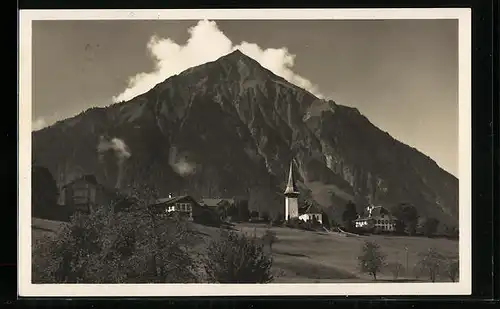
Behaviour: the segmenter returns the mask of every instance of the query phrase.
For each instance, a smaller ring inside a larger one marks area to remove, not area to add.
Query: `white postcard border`
[[[466,8],[453,8],[449,9],[435,8],[433,9],[280,9],[204,10],[21,10],[19,14],[19,124],[18,199],[18,292],[20,296],[62,296],[66,297],[89,296],[121,296],[126,297],[149,296],[210,296],[321,295],[325,296],[384,295],[470,295],[472,287],[471,240],[471,48],[471,10]],[[459,233],[460,281],[455,283],[348,283],[270,284],[31,284],[31,127],[32,117],[31,106],[32,88],[31,21],[36,20],[152,20],[150,19],[193,20],[207,19],[214,20],[271,19],[294,20],[321,19],[344,20],[395,19],[457,19],[459,24]]]

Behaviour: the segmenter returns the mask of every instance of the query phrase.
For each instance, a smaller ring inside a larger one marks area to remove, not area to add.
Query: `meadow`
[[[358,269],[358,262],[357,258],[365,241],[376,241],[387,258],[385,262],[399,262],[405,269],[407,264],[410,271],[400,275],[397,281],[404,282],[428,281],[428,277],[424,274],[415,277],[414,267],[418,260],[418,253],[433,247],[446,257],[458,257],[458,241],[438,238],[391,236],[378,235],[360,236],[348,236],[339,233],[306,231],[284,227],[270,227],[276,234],[277,240],[272,247],[273,260],[273,270],[276,275],[275,283],[294,283],[353,282],[374,282],[368,274],[361,274]],[[63,223],[59,222],[33,218],[32,223],[33,242],[35,243],[45,235],[53,235]],[[204,245],[213,237],[218,237],[219,230],[216,228],[193,224],[202,239],[196,247],[196,251],[203,250]],[[262,236],[269,227],[263,224],[247,223],[235,224],[234,229],[244,233]],[[377,282],[393,281],[393,276],[389,270],[384,269],[377,277]],[[437,281],[449,281],[446,277],[440,276]],[[408,247],[408,255],[404,249]]]

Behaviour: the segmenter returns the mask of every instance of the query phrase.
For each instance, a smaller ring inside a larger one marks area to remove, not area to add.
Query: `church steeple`
[[[299,193],[298,189],[297,188],[293,174],[293,159],[290,164],[290,167],[289,172],[287,185],[284,194],[287,195],[298,195]]]

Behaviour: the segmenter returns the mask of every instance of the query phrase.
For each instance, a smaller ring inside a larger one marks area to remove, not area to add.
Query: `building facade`
[[[188,195],[185,195],[173,197],[171,195],[167,198],[162,198],[157,200],[155,204],[151,205],[151,206],[157,214],[169,216],[176,214],[180,215],[192,221],[196,215],[197,208],[201,207],[195,199]]]
[[[100,207],[111,207],[118,199],[118,194],[113,189],[109,189],[98,183],[94,175],[86,175],[72,181],[61,188],[60,195],[60,199],[65,206],[77,212],[85,213],[89,213]]]
[[[321,224],[323,224],[323,217],[322,212],[317,206],[313,204],[309,204],[309,205],[303,208],[299,209],[299,219],[305,222],[311,222],[316,221]]]
[[[228,216],[229,209],[231,206],[235,206],[235,200],[231,198],[204,198],[199,201],[200,206],[206,207],[212,210],[217,213],[220,219],[220,220],[225,221]]]
[[[369,231],[379,232],[394,232],[396,228],[396,218],[385,208],[381,206],[376,206],[370,205],[366,208],[365,212],[354,221],[355,227],[361,229]]]

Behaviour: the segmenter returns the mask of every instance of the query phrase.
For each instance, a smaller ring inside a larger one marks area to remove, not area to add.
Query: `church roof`
[[[293,174],[293,160],[290,164],[290,167],[289,172],[287,185],[284,193],[285,195],[288,194],[298,194],[299,192],[297,188]]]

